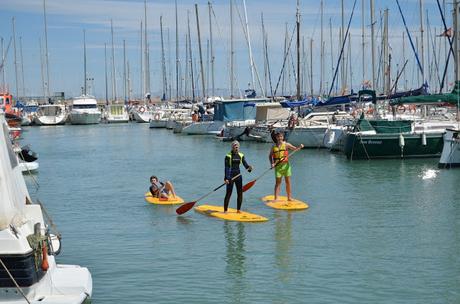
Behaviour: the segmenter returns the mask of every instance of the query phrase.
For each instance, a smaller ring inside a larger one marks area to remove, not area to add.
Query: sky
[[[140,24],[144,21],[144,0],[0,0],[0,34],[5,52],[10,43],[5,62],[6,83],[13,95],[40,96],[44,95],[42,70],[46,72],[45,47],[44,5],[46,6],[49,86],[51,92],[65,92],[66,98],[80,95],[84,81],[83,30],[86,34],[87,74],[91,93],[102,100],[106,97],[105,58],[107,58],[108,98],[124,99],[124,47],[129,68],[130,98],[138,98],[147,92],[141,92],[141,51]],[[295,94],[296,45],[294,36],[286,61],[284,55],[286,31],[290,37],[295,27],[297,0],[246,0],[249,34],[254,63],[260,79],[260,86],[256,75],[252,81],[247,40],[244,33],[245,14],[242,0],[233,0],[234,59],[233,75],[235,95],[241,94],[248,86],[255,88],[260,95],[264,90],[269,95],[277,88],[276,94]],[[342,22],[341,0],[324,0],[323,22],[324,69],[321,78],[321,0],[300,0],[301,28],[301,92],[318,94],[321,87],[326,93],[330,90],[342,43],[339,33]],[[166,78],[169,89],[166,94],[176,96],[176,34],[174,1],[147,1],[147,39],[149,44],[150,92],[154,96],[163,94],[162,56],[160,22],[162,15],[165,56]],[[179,65],[180,74],[179,95],[191,95],[190,89],[184,90],[184,86],[191,87],[190,77],[185,75],[187,69],[186,52],[187,15],[189,15],[196,93],[201,95],[201,75],[195,5],[198,11],[206,94],[211,95],[211,68],[209,57],[210,34],[208,1],[178,1]],[[389,47],[392,58],[392,79],[396,78],[397,71],[404,65],[404,57],[408,62],[397,88],[417,88],[423,82],[417,68],[414,54],[409,45],[403,24],[395,1],[375,1],[376,59],[380,58],[383,9],[389,9]],[[366,0],[362,10],[362,0],[357,0],[350,28],[351,42],[345,46],[347,86],[358,90],[363,80],[371,80],[370,1]],[[230,87],[230,0],[212,2],[211,24],[213,33],[213,46],[215,57],[214,69],[216,94],[227,94]],[[445,60],[445,38],[434,36],[442,31],[442,21],[435,1],[423,1],[425,79],[434,91],[438,86]],[[399,0],[414,43],[420,39],[420,19],[419,0]],[[346,27],[350,18],[354,0],[344,0],[344,23]],[[266,53],[263,47],[262,14],[268,42]],[[364,79],[363,74],[363,48],[361,35],[363,16],[365,33],[364,50]],[[448,28],[452,23],[450,1],[446,6]],[[112,61],[115,65],[116,95],[113,88]],[[114,44],[112,59],[111,22],[113,22]],[[280,77],[283,63],[285,67],[284,79]],[[453,65],[448,68],[452,83]],[[340,82],[332,91],[340,88]]]

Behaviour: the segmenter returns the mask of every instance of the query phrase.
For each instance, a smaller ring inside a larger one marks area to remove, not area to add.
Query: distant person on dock
[[[289,161],[289,154],[288,150],[298,150],[304,147],[302,143],[298,148],[289,143],[284,141],[284,135],[281,131],[275,134],[276,141],[269,153],[269,160],[272,166],[275,170],[275,175],[276,181],[274,189],[274,200],[277,200],[280,192],[280,188],[283,176],[285,178],[286,192],[288,201],[292,201],[291,184],[290,178],[291,174],[291,167]]]
[[[237,211],[239,214],[243,200],[242,179],[242,175],[232,180],[234,177],[240,174],[240,163],[246,168],[248,172],[251,172],[253,168],[252,166],[248,165],[245,159],[244,154],[239,151],[240,146],[239,142],[235,140],[231,143],[232,150],[226,155],[225,160],[225,173],[224,182],[227,184],[226,189],[226,193],[224,201],[224,212],[227,212],[228,206],[232,193],[234,183],[236,185],[237,193]]]
[[[173,198],[177,197],[173,186],[171,182],[169,181],[164,182],[159,181],[157,177],[155,176],[151,176],[150,179],[151,185],[149,189],[153,197],[160,198],[168,199],[171,194]]]

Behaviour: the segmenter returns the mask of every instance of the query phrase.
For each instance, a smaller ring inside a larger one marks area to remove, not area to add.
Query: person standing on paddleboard
[[[274,190],[274,200],[277,200],[280,192],[280,188],[283,176],[285,178],[286,192],[288,201],[292,201],[291,184],[290,180],[291,174],[291,168],[288,157],[290,156],[288,150],[298,150],[304,147],[302,143],[298,148],[289,143],[284,141],[284,134],[281,132],[277,132],[275,136],[276,141],[269,153],[269,160],[272,166],[275,170],[275,176],[276,180]]]
[[[242,177],[241,175],[233,180],[233,178],[240,174],[240,163],[246,168],[249,173],[253,170],[252,166],[248,165],[245,159],[244,154],[239,151],[240,146],[239,142],[235,140],[231,143],[232,150],[226,155],[225,160],[225,172],[224,181],[227,185],[226,186],[226,193],[224,201],[224,212],[227,212],[229,202],[231,197],[234,183],[236,185],[237,193],[237,212],[240,212],[241,207],[243,198],[242,181]]]

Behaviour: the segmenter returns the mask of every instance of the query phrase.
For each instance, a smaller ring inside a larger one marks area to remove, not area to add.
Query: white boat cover
[[[18,166],[18,161],[16,155],[13,151],[10,139],[8,135],[9,131],[5,118],[4,113],[0,111],[0,231],[11,225],[18,226],[24,221],[23,208],[29,195],[21,172]]]

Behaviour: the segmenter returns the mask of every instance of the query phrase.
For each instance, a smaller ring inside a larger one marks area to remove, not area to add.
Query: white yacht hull
[[[98,124],[99,124],[101,117],[101,113],[78,112],[71,112],[69,116],[70,122],[72,124],[77,125]]]
[[[167,122],[167,120],[166,119],[162,119],[154,120],[156,119],[151,119],[149,123],[149,128],[166,128]]]
[[[329,129],[325,126],[319,126],[317,127],[297,127],[289,131],[287,137],[287,141],[292,144],[296,146],[303,144],[305,148],[320,148],[324,147],[323,142],[326,130]]]
[[[67,115],[65,114],[66,115],[52,116],[38,116],[40,115],[35,116],[34,120],[35,124],[40,125],[61,125],[65,124],[67,119]]]
[[[326,130],[323,141],[323,146],[328,149],[332,151],[343,151],[345,143],[347,127],[341,126],[332,126],[332,127],[327,130]]]
[[[223,129],[224,125],[224,122],[220,121],[206,121],[204,122],[195,122],[183,128],[182,133],[189,135],[216,135],[220,134]]]
[[[460,130],[451,129],[447,129],[443,137],[444,143],[443,148],[438,166],[439,168],[443,168],[460,167]]]

